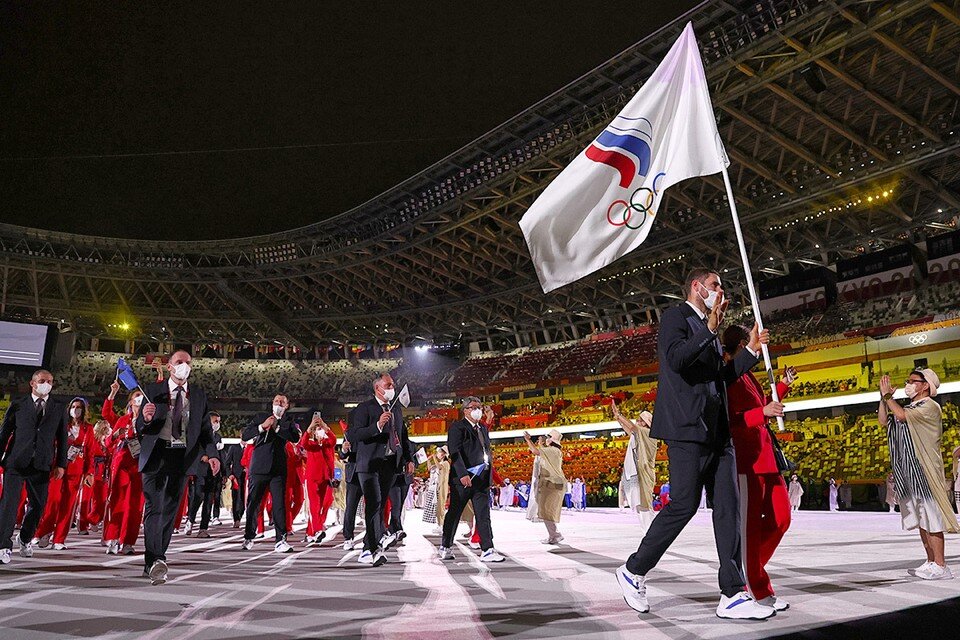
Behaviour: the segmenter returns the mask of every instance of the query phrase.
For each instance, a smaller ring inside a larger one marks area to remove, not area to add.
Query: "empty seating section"
[[[571,347],[565,345],[560,347],[532,350],[528,351],[512,362],[505,372],[494,381],[499,385],[506,387],[538,383],[546,378],[546,374],[552,365],[564,357]]]

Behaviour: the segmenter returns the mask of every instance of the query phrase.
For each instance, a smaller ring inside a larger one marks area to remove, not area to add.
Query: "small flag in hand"
[[[136,376],[128,363],[121,357],[118,362],[117,367],[117,378],[129,392],[138,388],[139,386]]]
[[[481,473],[487,466],[487,462],[485,462],[478,465],[468,468],[468,472],[470,472],[471,476],[475,477]]]
[[[426,462],[428,458],[426,451],[421,447],[416,451],[415,456],[418,464],[422,464]]]
[[[408,385],[405,384],[401,390],[398,396],[398,400],[400,404],[404,407],[409,407],[411,400]]]

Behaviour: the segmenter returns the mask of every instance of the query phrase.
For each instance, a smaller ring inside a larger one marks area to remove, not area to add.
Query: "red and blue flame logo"
[[[624,116],[618,116],[586,150],[586,156],[592,161],[607,165],[618,171],[620,175],[619,184],[621,188],[628,188],[636,177],[645,176],[649,168],[651,153],[650,144],[652,140],[652,123],[645,117],[631,118]]]

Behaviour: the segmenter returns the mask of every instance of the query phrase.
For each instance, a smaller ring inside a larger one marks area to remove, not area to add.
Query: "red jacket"
[[[67,477],[76,478],[89,475],[93,472],[94,457],[95,453],[93,431],[93,426],[83,421],[79,426],[79,431],[76,438],[72,437],[73,424],[68,425],[68,456],[70,447],[76,447],[80,450],[72,461],[68,463],[65,473]]]
[[[121,416],[117,416],[113,410],[114,402],[108,398],[104,402],[102,410],[102,417],[109,422],[113,428],[112,433],[106,438],[106,447],[110,455],[111,475],[115,476],[121,468],[130,473],[135,473],[139,471],[138,467],[139,461],[133,457],[125,443],[128,436],[133,436],[135,429],[132,423],[132,414],[128,412]]]
[[[334,451],[336,443],[336,438],[331,431],[327,433],[327,437],[318,443],[315,438],[310,436],[309,431],[305,431],[298,445],[306,452],[306,464],[305,479],[309,481],[329,481],[333,479],[334,473]]]
[[[730,430],[735,448],[738,474],[752,473],[758,474],[779,473],[773,451],[773,443],[766,427],[768,419],[763,415],[763,407],[771,401],[764,394],[761,386],[752,372],[748,372],[728,387],[728,402],[730,418]],[[782,401],[790,388],[781,381],[777,386],[778,394]]]

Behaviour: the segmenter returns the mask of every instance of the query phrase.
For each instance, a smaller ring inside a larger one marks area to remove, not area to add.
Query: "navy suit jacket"
[[[212,427],[208,415],[210,410],[205,392],[193,384],[188,384],[189,402],[189,420],[186,426],[186,433],[182,435],[186,445],[184,464],[184,470],[196,469],[198,461],[202,455],[211,453],[210,445],[214,443]],[[141,409],[136,424],[137,435],[141,443],[141,450],[139,458],[139,470],[143,471],[149,460],[159,439],[159,435],[169,411],[170,396],[168,381],[146,385],[144,389],[148,397],[148,401],[156,405],[156,412],[152,421],[146,422]],[[214,448],[212,457],[220,458]]]
[[[491,447],[488,429],[480,423],[480,433],[473,427],[467,419],[463,418],[452,423],[447,432],[447,445],[450,461],[450,485],[460,486],[459,478],[472,474],[467,470],[486,461],[488,465],[482,472],[472,479],[472,486],[481,489],[489,487],[490,483],[492,463]]]
[[[356,452],[356,472],[364,473],[376,471],[385,460],[389,436],[389,428],[385,426],[381,433],[377,423],[383,412],[382,406],[375,397],[360,404],[350,412],[348,419],[351,447]],[[404,465],[411,460],[408,430],[404,424],[401,406],[397,403],[392,407],[393,421],[399,441],[396,459],[396,471],[402,470]]]
[[[23,470],[31,467],[41,471],[49,471],[53,467],[67,468],[68,436],[65,404],[48,396],[45,405],[43,418],[38,426],[36,408],[31,394],[13,401],[9,406],[0,429],[0,467]]]
[[[291,442],[295,444],[299,441],[300,432],[289,413],[285,413],[278,423],[276,428],[262,434],[258,427],[273,413],[261,413],[243,430],[242,437],[244,441],[254,440],[254,447],[249,470],[250,474],[281,476],[286,476],[287,470],[287,460],[286,443]]]
[[[746,349],[742,349],[731,363],[724,363],[719,338],[710,331],[691,306],[685,302],[662,313],[658,339],[659,374],[656,404],[650,436],[656,439],[726,445],[730,440],[727,394],[727,386],[755,366],[759,359]]]

